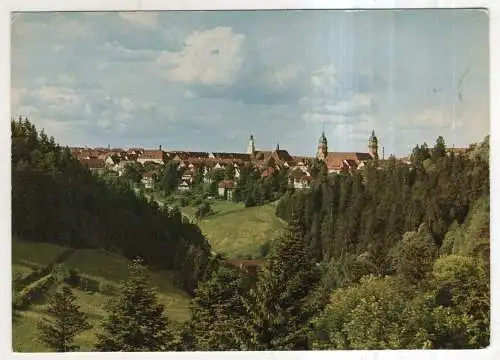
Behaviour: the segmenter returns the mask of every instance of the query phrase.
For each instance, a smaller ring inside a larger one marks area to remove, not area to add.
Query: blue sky
[[[293,154],[314,154],[323,126],[328,139],[330,151],[366,151],[368,137],[374,128],[385,154],[407,155],[409,147],[425,142],[432,144],[441,134],[449,145],[463,146],[480,140],[490,132],[489,105],[488,14],[478,10],[443,10],[361,11],[240,11],[103,13],[25,13],[16,15],[12,28],[12,78],[11,107],[13,116],[26,115],[61,144],[118,147],[140,146],[154,148],[160,144],[166,149],[245,152],[250,133],[255,135],[257,149],[271,149],[278,143]]]

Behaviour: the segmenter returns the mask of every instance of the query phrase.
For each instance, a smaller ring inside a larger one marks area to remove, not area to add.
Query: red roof
[[[289,151],[283,150],[274,150],[270,155],[273,159],[281,161],[292,161],[293,159],[288,152]]]
[[[91,169],[101,169],[105,167],[105,163],[104,160],[100,159],[92,158],[90,159],[80,159],[80,162],[84,165],[85,165]]]
[[[274,169],[273,167],[267,167],[263,172],[261,176],[263,177],[267,177],[273,174],[275,170]]]
[[[235,186],[235,182],[231,180],[221,180],[223,181],[219,182],[218,187],[222,189],[222,188],[227,189],[233,189]]]
[[[152,171],[148,171],[146,172],[141,176],[144,178],[152,178],[156,176],[157,175],[156,172]]]
[[[212,153],[216,159],[227,160],[232,160],[247,161],[251,161],[251,156],[250,154],[242,153],[224,153],[218,152],[216,153]]]
[[[145,150],[140,156],[141,159],[149,159],[162,160],[164,152],[161,150]]]
[[[349,164],[353,164],[355,167],[362,161],[366,161],[374,158],[368,153],[348,152],[328,152],[326,159],[326,165],[329,170],[340,170],[346,167],[343,161],[347,161]]]

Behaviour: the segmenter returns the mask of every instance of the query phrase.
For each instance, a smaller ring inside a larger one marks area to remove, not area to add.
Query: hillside
[[[216,201],[211,205],[215,214],[210,215],[198,222],[198,225],[209,242],[214,251],[226,254],[230,258],[247,258],[251,257],[255,258],[260,256],[259,248],[267,242],[275,238],[276,236],[283,228],[284,221],[276,217],[276,203],[246,208],[243,203],[234,203],[226,201]],[[182,209],[189,215],[194,214],[195,209]]]
[[[39,270],[59,261],[77,272],[79,276],[88,279],[89,285],[97,284],[94,289],[84,290],[81,286],[73,289],[78,302],[82,310],[86,313],[93,328],[79,335],[76,341],[83,351],[90,351],[95,341],[95,333],[106,313],[104,306],[110,298],[109,290],[117,287],[120,281],[125,280],[129,261],[122,256],[101,250],[91,249],[75,249],[62,247],[54,244],[19,241],[15,240],[12,244],[12,265],[13,274],[19,274],[22,278],[26,278],[35,271]],[[38,334],[37,323],[42,317],[46,317],[47,296],[45,295],[32,302],[24,311],[20,312],[19,318],[13,323],[13,350],[20,352],[49,351],[44,345],[37,340]],[[174,274],[170,271],[151,271],[151,284],[159,290],[159,301],[166,306],[168,316],[176,322],[181,323],[189,319],[189,305],[190,297],[174,285]],[[35,276],[30,282],[23,284],[27,288],[38,280]],[[47,292],[49,294],[56,290],[56,286],[52,285]]]
[[[103,249],[117,253],[129,259],[140,257],[148,264],[161,269],[174,271],[184,289],[190,293],[194,290],[199,279],[204,276],[206,268],[210,261],[210,246],[196,225],[185,223],[168,209],[135,194],[127,182],[117,181],[108,181],[91,172],[72,156],[68,148],[63,148],[43,132],[39,132],[26,118],[11,122],[12,136],[12,234],[23,240],[56,244],[61,246],[82,249]]]

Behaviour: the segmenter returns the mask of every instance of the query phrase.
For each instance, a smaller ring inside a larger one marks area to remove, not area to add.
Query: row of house
[[[227,181],[219,183],[219,193],[230,193],[240,176],[241,167],[251,165],[259,169],[264,177],[269,176],[283,168],[290,169],[290,184],[297,189],[308,189],[313,179],[309,172],[310,166],[315,160],[324,162],[329,173],[350,172],[362,169],[370,161],[379,160],[378,149],[378,140],[373,130],[368,139],[368,152],[331,152],[328,148],[328,141],[323,131],[320,136],[315,157],[301,156],[292,156],[288,151],[279,148],[279,144],[272,150],[256,150],[254,136],[250,136],[246,153],[222,152],[165,151],[160,146],[156,149],[133,148],[125,149],[107,147],[109,148],[71,148],[72,154],[93,171],[102,172],[107,169],[122,175],[127,164],[137,162],[144,164],[151,163],[161,165],[171,160],[175,161],[181,174],[178,190],[185,191],[190,189],[198,171],[202,171],[204,181],[210,182],[210,172],[215,171],[224,171],[229,165],[234,168],[234,182]],[[145,187],[152,187],[154,183],[154,172],[148,172],[143,175],[142,181]],[[456,153],[463,153],[466,149],[455,148],[448,150]],[[410,159],[400,159],[408,163]],[[380,159],[379,164],[383,163],[384,159]]]

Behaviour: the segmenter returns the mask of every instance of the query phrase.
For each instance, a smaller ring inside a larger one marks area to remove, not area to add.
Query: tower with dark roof
[[[368,146],[368,150],[370,154],[374,159],[378,159],[378,140],[375,134],[374,130],[373,129],[371,135],[369,138]]]
[[[325,160],[327,156],[328,152],[327,138],[326,137],[324,131],[323,131],[320,137],[318,142],[317,155],[317,159],[320,160]]]
[[[250,137],[247,149],[247,153],[251,155],[252,157],[255,153],[255,147],[254,136],[252,135],[250,135]]]

